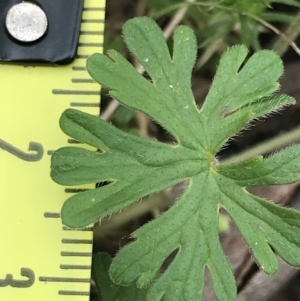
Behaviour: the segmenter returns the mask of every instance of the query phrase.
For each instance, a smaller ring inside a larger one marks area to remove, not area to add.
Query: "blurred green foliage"
[[[297,7],[300,7],[300,2],[293,0],[226,0],[194,1],[170,0],[163,1],[158,0],[140,0],[147,4],[152,10],[151,16],[157,20],[166,16],[170,16],[181,7],[188,5],[190,6],[187,12],[186,16],[194,25],[197,35],[201,47],[206,47],[218,40],[223,39],[229,47],[240,42],[256,50],[260,50],[259,33],[260,25],[264,22],[278,22],[287,24],[293,20],[294,16],[285,12],[281,12],[273,9],[274,3]]]

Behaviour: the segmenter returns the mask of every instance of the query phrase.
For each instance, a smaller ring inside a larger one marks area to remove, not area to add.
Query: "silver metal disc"
[[[22,2],[11,7],[6,16],[6,27],[11,36],[19,41],[24,42],[32,42],[37,40],[42,37],[45,33],[47,29],[48,23],[47,17],[43,10],[37,5],[29,2]]]

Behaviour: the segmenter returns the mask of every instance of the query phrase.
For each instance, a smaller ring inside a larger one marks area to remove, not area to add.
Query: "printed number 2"
[[[0,148],[7,151],[20,159],[31,162],[38,161],[42,159],[44,152],[43,146],[39,143],[35,142],[30,142],[29,145],[29,151],[33,151],[35,153],[28,153],[21,150],[15,147],[2,139],[0,139]]]
[[[7,274],[5,279],[3,280],[0,279],[0,287],[4,287],[9,286],[17,288],[27,288],[33,285],[35,281],[35,276],[34,271],[28,268],[21,268],[21,275],[28,278],[29,279],[23,280],[16,280],[14,279],[12,274]]]

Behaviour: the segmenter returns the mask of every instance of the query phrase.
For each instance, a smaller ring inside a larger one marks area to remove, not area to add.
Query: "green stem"
[[[239,162],[259,155],[263,155],[274,151],[294,143],[300,141],[300,126],[286,133],[280,135],[251,148],[248,150],[223,161],[220,162],[223,164],[228,164],[236,162]]]
[[[300,12],[295,18],[294,20],[289,26],[286,31],[291,40],[295,40],[298,35],[299,35],[300,31]],[[283,39],[279,36],[274,44],[272,48],[279,56],[282,56],[287,50],[289,46],[289,43],[288,43]]]
[[[246,12],[244,12],[242,13],[252,18],[266,27],[270,29],[274,32],[289,44],[300,57],[300,50],[299,48],[290,36],[282,32],[276,28],[276,27],[260,18],[256,16]],[[297,23],[298,27],[299,26],[300,20]]]

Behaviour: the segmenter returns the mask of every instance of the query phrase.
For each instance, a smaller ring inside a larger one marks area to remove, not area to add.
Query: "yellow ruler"
[[[60,210],[64,202],[74,191],[55,184],[50,178],[50,158],[54,150],[74,142],[62,133],[58,124],[60,115],[66,108],[73,107],[95,115],[99,114],[100,86],[91,80],[85,68],[87,57],[96,52],[102,52],[105,9],[105,0],[85,0],[82,18],[77,58],[70,64],[62,66],[21,65],[5,63],[0,63],[0,208],[0,301],[24,300],[29,301],[89,300],[92,247],[92,228],[88,228],[83,231],[70,230],[63,226],[60,217]],[[68,14],[66,10],[61,14]]]

